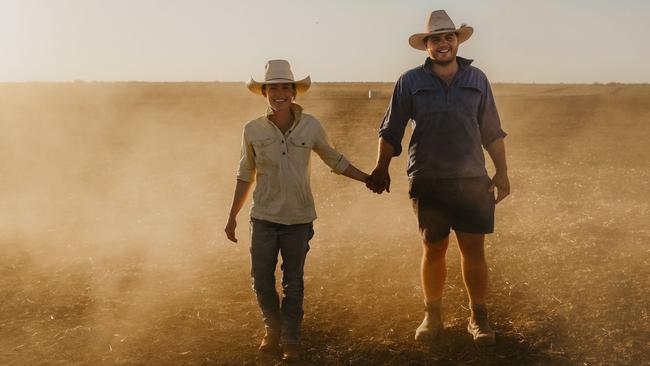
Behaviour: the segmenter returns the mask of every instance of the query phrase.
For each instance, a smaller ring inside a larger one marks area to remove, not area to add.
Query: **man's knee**
[[[461,247],[461,256],[463,260],[473,262],[485,262],[485,253],[483,247],[478,245],[476,246],[469,246]]]
[[[484,247],[485,234],[472,234],[468,233],[456,232],[459,248],[463,259],[470,260],[485,260]]]
[[[437,261],[445,257],[448,246],[448,237],[446,237],[441,240],[434,242],[423,242],[423,259],[429,262]]]

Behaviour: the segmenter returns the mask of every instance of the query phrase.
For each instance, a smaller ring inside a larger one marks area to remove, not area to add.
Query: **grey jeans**
[[[300,331],[303,315],[303,308],[304,286],[303,278],[306,255],[309,250],[309,241],[313,236],[314,232],[312,223],[288,225],[279,224],[259,219],[251,218],[251,245],[250,249],[251,257],[251,269],[252,285],[260,307],[267,332],[280,335],[282,344],[295,344],[300,342]],[[281,303],[276,288],[275,271],[278,259],[278,252],[282,257],[282,285],[284,296]]]

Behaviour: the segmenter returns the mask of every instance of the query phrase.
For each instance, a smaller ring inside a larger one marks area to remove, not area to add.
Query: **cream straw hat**
[[[460,28],[456,28],[453,22],[444,10],[437,10],[430,13],[427,23],[425,25],[425,32],[414,34],[409,38],[409,44],[414,48],[421,50],[427,50],[424,41],[428,36],[453,32],[457,33],[458,41],[459,44],[469,39],[473,32],[473,27],[462,24]]]
[[[262,95],[262,86],[266,84],[293,83],[295,84],[297,94],[301,94],[305,92],[310,88],[311,80],[309,76],[301,80],[296,81],[291,70],[289,62],[285,60],[269,60],[265,67],[265,72],[264,81],[260,82],[255,81],[252,77],[246,82],[246,85],[250,91],[256,94]]]

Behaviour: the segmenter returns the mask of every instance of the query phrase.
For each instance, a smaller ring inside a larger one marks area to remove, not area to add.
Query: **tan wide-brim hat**
[[[409,39],[409,44],[414,48],[420,50],[426,50],[426,46],[424,40],[431,35],[453,32],[457,33],[458,42],[459,44],[469,39],[473,33],[473,27],[463,24],[458,28],[456,28],[453,22],[444,10],[437,10],[432,12],[431,12],[425,25],[425,32],[413,34]]]
[[[295,80],[288,61],[284,60],[269,60],[265,67],[265,72],[264,81],[258,82],[251,77],[246,83],[247,88],[252,92],[256,94],[263,95],[262,90],[262,86],[268,84],[293,83],[296,87],[296,94],[304,94],[309,88],[311,84],[310,75],[300,80]]]

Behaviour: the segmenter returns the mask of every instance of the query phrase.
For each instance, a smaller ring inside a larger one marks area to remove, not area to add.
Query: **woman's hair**
[[[268,84],[264,84],[261,86],[261,90],[263,94],[266,92],[266,85]],[[296,87],[295,83],[291,83],[293,91],[296,92]]]

